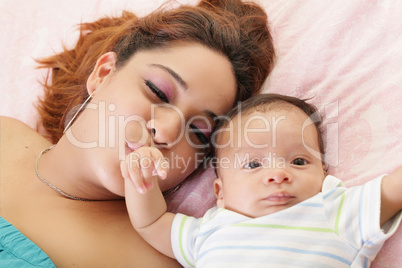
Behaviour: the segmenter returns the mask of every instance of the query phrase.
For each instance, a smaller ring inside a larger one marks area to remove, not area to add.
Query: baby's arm
[[[391,218],[402,209],[402,167],[399,167],[396,171],[391,174],[384,177],[382,181],[381,198],[381,205],[380,226],[381,226]]]
[[[174,258],[171,242],[171,235],[170,235],[174,214],[167,212],[167,205],[158,184],[158,175],[162,179],[166,178],[167,171],[166,162],[158,149],[149,147],[142,147],[127,157],[121,164],[121,168],[122,174],[125,179],[125,193],[126,203],[132,224],[138,233],[152,246],[162,253],[170,257]]]

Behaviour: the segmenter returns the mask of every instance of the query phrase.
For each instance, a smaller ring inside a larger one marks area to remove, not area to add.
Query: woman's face
[[[82,150],[86,168],[96,174],[97,183],[102,187],[117,195],[124,196],[123,179],[120,170],[120,161],[127,157],[137,149],[143,146],[153,146],[159,148],[169,162],[170,168],[167,180],[159,181],[162,191],[169,189],[184,180],[202,161],[206,151],[203,143],[208,143],[214,124],[214,118],[225,113],[234,104],[237,86],[230,62],[226,57],[199,44],[184,44],[161,49],[137,52],[123,67],[115,68],[115,54],[109,53],[101,57],[88,80],[87,87],[90,93],[94,92],[93,98],[85,110],[73,125],[74,141],[69,141],[78,146],[92,148],[91,150]]]

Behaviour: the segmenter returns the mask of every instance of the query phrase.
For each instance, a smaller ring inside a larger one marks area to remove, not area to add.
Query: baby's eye
[[[306,160],[301,158],[296,158],[298,159],[294,159],[292,162],[293,165],[301,165],[299,166],[303,165],[306,165],[307,163],[307,161]]]
[[[245,169],[254,169],[258,168],[262,166],[261,163],[260,163],[256,161],[251,161],[253,162],[248,163],[245,165],[244,166]]]

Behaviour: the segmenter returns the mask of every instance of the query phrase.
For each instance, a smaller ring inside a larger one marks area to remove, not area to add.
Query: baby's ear
[[[223,184],[221,179],[220,178],[216,178],[214,182],[214,192],[217,199],[217,207],[220,208],[224,208],[223,191]]]
[[[327,175],[328,175],[326,166],[323,164],[322,166],[325,178]]]

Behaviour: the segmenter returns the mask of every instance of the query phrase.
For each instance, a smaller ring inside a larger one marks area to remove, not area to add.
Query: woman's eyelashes
[[[149,80],[145,80],[145,84],[156,96],[158,98],[162,101],[166,103],[169,103],[170,101],[166,94],[160,89],[154,83]]]
[[[167,103],[171,102],[168,96],[171,94],[167,94],[157,86],[151,81],[149,80],[144,80],[145,84],[152,92],[157,98],[166,103]],[[192,131],[201,144],[205,145],[209,145],[210,142],[209,139],[205,133],[193,124],[190,124],[191,131]]]
[[[209,141],[210,142],[206,135],[202,132],[199,128],[192,124],[189,125],[192,131],[200,142],[205,145],[209,145]]]

